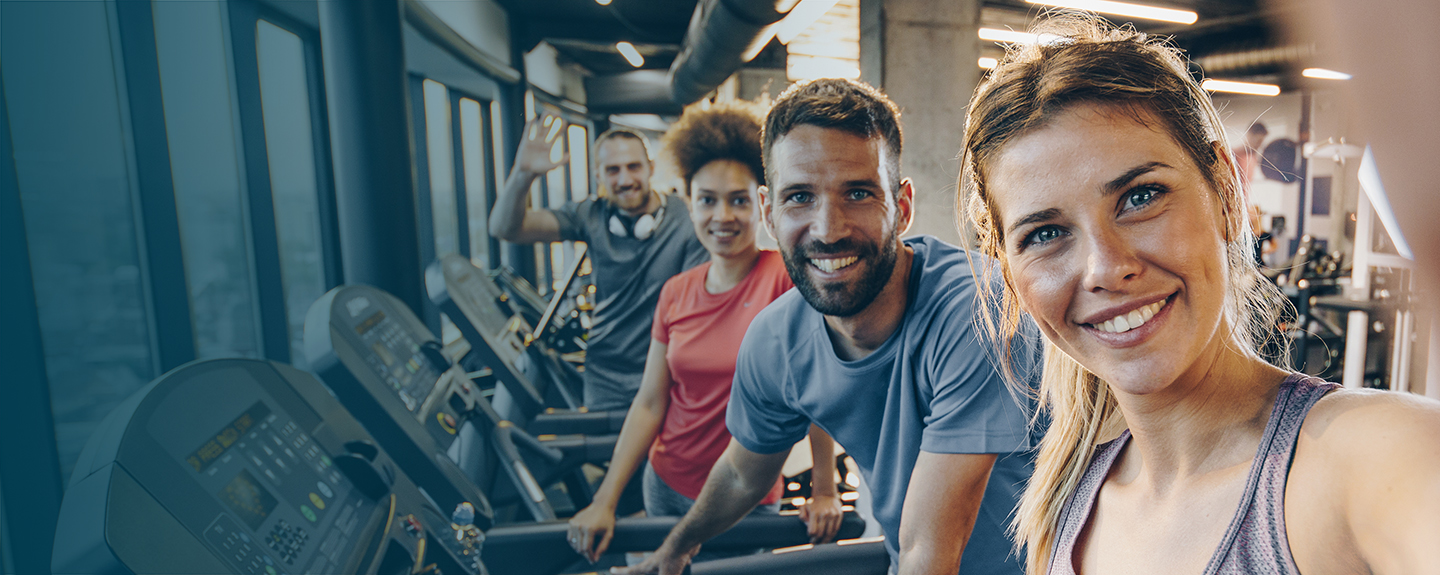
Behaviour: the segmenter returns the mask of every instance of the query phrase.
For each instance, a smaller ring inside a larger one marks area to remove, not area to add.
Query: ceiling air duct
[[[669,72],[671,100],[682,106],[697,101],[716,88],[744,64],[755,57],[765,46],[773,35],[772,27],[784,17],[797,4],[799,0],[700,0],[688,28],[684,48],[672,65]]]

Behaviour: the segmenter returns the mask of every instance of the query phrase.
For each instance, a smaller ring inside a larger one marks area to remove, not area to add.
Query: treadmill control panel
[[[397,566],[414,567],[422,560],[445,572],[484,575],[475,540],[468,543],[454,527],[312,375],[288,366],[259,360],[227,359],[193,362],[164,375],[125,402],[100,425],[76,465],[58,519],[52,568],[54,572],[219,573],[266,575],[396,571]],[[411,524],[406,531],[398,527],[407,517]]]
[[[467,502],[475,507],[477,528],[488,529],[493,518],[486,496],[473,478],[484,463],[484,446],[473,441],[475,431],[466,431],[466,416],[476,409],[480,391],[444,354],[438,339],[403,302],[382,290],[364,284],[335,287],[315,302],[307,313],[304,336],[307,361],[336,396],[415,483],[446,513]]]
[[[483,340],[504,360],[514,365],[524,365],[524,344],[520,334],[532,329],[522,321],[519,315],[506,315],[503,302],[508,296],[481,270],[477,268],[462,256],[448,256],[440,260],[448,295],[462,308],[461,320],[473,324],[466,327],[476,330]],[[471,342],[474,346],[480,342]]]
[[[388,294],[361,285],[339,289],[333,309],[345,309],[331,320],[346,326],[350,333],[344,333],[342,337],[353,339],[351,345],[357,350],[366,371],[378,382],[383,382],[390,394],[429,433],[441,450],[447,450],[456,439],[465,413],[474,408],[478,391],[470,382],[434,359],[428,358],[423,346],[435,340],[410,311]],[[436,346],[433,353],[440,353]]]
[[[342,568],[341,553],[354,538],[360,519],[374,511],[375,503],[360,495],[334,465],[327,452],[308,436],[291,417],[259,400],[212,435],[206,437],[183,459],[205,491],[212,493],[225,509],[205,528],[205,538],[241,572],[272,575],[279,572],[327,573]]]

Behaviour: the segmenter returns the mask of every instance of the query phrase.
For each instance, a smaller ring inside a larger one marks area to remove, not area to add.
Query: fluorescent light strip
[[[1209,91],[1236,93],[1267,96],[1275,96],[1280,93],[1281,89],[1277,85],[1207,79],[1202,82],[1202,88]]]
[[[986,57],[980,57],[978,60],[978,66],[983,69],[994,69],[998,65],[998,61],[996,58]]]
[[[1337,80],[1348,80],[1352,78],[1352,75],[1345,73],[1327,69],[1319,68],[1307,68],[1302,71],[1303,76],[1311,78]]]
[[[1030,3],[1065,8],[1070,8],[1137,18],[1178,23],[1187,25],[1195,23],[1199,17],[1195,12],[1105,0],[1026,0]]]
[[[644,58],[640,55],[636,49],[631,43],[625,41],[621,41],[616,44],[617,49],[631,65],[637,68],[641,67],[644,63]]]
[[[1052,34],[1038,34],[991,28],[980,28],[977,32],[980,39],[990,41],[1007,43],[1028,44],[1044,43],[1049,44],[1061,38]]]

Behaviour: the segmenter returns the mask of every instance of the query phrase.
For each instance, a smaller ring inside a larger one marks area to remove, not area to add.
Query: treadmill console
[[[304,337],[307,360],[340,400],[416,482],[446,510],[468,500],[481,508],[484,523],[492,516],[479,489],[462,469],[482,465],[468,460],[484,449],[461,441],[466,415],[475,409],[481,393],[460,368],[450,366],[433,334],[403,303],[386,292],[369,286],[355,285],[334,288],[313,304],[307,315]]]
[[[189,363],[161,377],[119,407],[103,422],[82,453],[61,507],[52,566],[55,573],[229,573],[257,575],[390,572],[401,567],[480,575],[478,538],[458,536],[448,517],[426,499],[313,376],[284,365],[256,360],[227,359]]]

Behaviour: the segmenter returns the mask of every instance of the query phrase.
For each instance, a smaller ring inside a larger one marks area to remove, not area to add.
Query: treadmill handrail
[[[560,287],[555,290],[552,298],[530,336],[524,341],[527,346],[532,342],[540,338],[551,321],[560,304],[566,296],[572,283],[585,260],[588,256],[588,244],[582,244],[576,255],[575,261],[567,273]]]
[[[809,542],[806,525],[797,515],[764,515],[746,517],[728,530],[704,543],[701,547],[707,550],[732,550],[799,545]],[[487,547],[543,546],[547,552],[570,548],[566,540],[568,521],[560,521],[512,524],[495,527],[486,533]],[[677,517],[618,518],[608,552],[655,551],[681,518]],[[864,520],[851,511],[844,515],[837,538],[857,538],[864,531]]]

